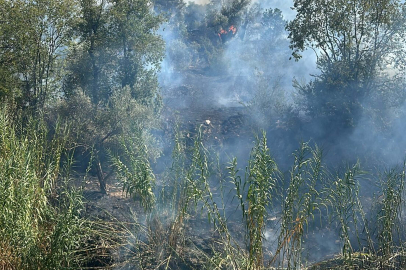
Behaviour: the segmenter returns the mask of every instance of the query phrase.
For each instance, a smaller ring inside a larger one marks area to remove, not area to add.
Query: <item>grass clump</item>
[[[79,252],[84,235],[83,221],[80,217],[82,206],[81,195],[68,184],[68,179],[61,177],[61,159],[66,155],[67,137],[68,130],[65,125],[57,124],[52,135],[47,129],[45,122],[41,119],[37,120],[29,119],[24,127],[18,117],[11,119],[9,109],[3,106],[0,111],[0,168],[0,269],[58,269],[80,265],[82,259]]]
[[[301,143],[299,149],[293,153],[293,164],[284,181],[275,161],[270,154],[265,133],[256,139],[243,175],[238,168],[237,158],[233,158],[227,167],[221,165],[219,159],[203,144],[204,127],[200,127],[193,138],[187,138],[178,130],[175,135],[171,167],[161,178],[157,177],[156,201],[152,202],[144,225],[139,225],[136,233],[127,228],[132,242],[125,246],[128,251],[127,261],[140,269],[223,269],[246,270],[285,269],[401,269],[406,257],[402,247],[403,228],[401,220],[404,191],[404,170],[391,170],[381,175],[381,192],[375,205],[376,215],[364,212],[360,190],[359,178],[365,174],[358,163],[334,174],[330,173],[322,160],[323,154],[321,149],[308,143]],[[332,259],[313,264],[303,259],[304,254],[309,252],[308,241],[313,237],[308,231],[329,229],[337,229],[337,243],[341,242],[341,254]],[[276,213],[279,229],[274,231],[278,240],[277,247],[272,247],[270,255],[264,235],[269,225],[268,216],[271,211]],[[139,192],[134,189],[134,194],[143,195]],[[244,222],[236,222],[235,216]],[[140,189],[149,189],[148,185]],[[376,223],[376,229],[370,225]]]
[[[245,222],[246,235],[248,239],[248,259],[246,263],[246,269],[262,269],[264,264],[263,259],[263,245],[264,231],[266,223],[266,217],[275,194],[276,185],[278,181],[279,173],[276,163],[272,158],[267,143],[265,131],[261,138],[257,138],[254,148],[252,150],[243,183],[240,176],[237,175],[237,160],[234,158],[231,164],[228,168],[230,176],[235,186],[236,192],[236,196],[239,200],[243,218]]]
[[[123,183],[123,191],[131,196],[136,200],[140,201],[143,208],[148,211],[151,211],[155,203],[155,196],[153,192],[155,181],[155,176],[151,168],[148,156],[148,150],[141,135],[139,136],[135,135],[132,137],[127,137],[121,136],[120,141],[121,154],[113,154],[110,150],[110,156],[111,162],[118,179]]]
[[[377,201],[377,235],[379,246],[379,254],[384,258],[388,258],[398,251],[396,247],[398,247],[402,244],[401,237],[401,233],[404,232],[401,218],[402,210],[402,206],[404,206],[403,196],[404,198],[405,175],[405,164],[402,169],[398,169],[394,168],[386,171],[380,176],[380,182],[381,191]]]
[[[364,212],[360,190],[359,178],[364,174],[359,163],[347,167],[343,172],[329,173],[322,160],[323,152],[317,147],[303,142],[293,156],[293,165],[284,178],[270,152],[265,132],[255,140],[245,170],[240,172],[236,157],[226,166],[222,165],[219,157],[204,145],[204,125],[191,138],[176,130],[171,165],[163,175],[155,176],[149,159],[150,153],[141,133],[130,137],[122,137],[115,149],[110,151],[110,159],[117,177],[123,183],[123,191],[139,201],[144,211],[139,217],[135,210],[125,221],[119,220],[110,212],[101,219],[84,215],[82,195],[70,181],[70,169],[74,161],[74,147],[70,147],[68,126],[58,122],[50,133],[44,120],[26,120],[23,125],[18,116],[11,119],[6,107],[0,111],[0,187],[0,269],[79,269],[83,267],[114,267],[118,269],[216,269],[251,270],[280,269],[402,269],[405,264],[404,240],[405,234],[403,219],[405,168],[387,170],[379,176],[380,189],[371,212]],[[308,250],[308,230],[326,229],[328,225],[338,229],[337,240],[341,242],[341,255],[315,264],[304,261],[303,256]],[[276,247],[269,248],[264,236],[271,222],[269,215],[273,211],[272,222],[279,222],[272,238],[278,238]],[[321,223],[312,222],[319,217]]]
[[[359,226],[363,224],[358,220],[365,216],[359,196],[359,184],[357,179],[362,173],[359,163],[358,163],[353,166],[347,168],[343,176],[337,175],[335,179],[328,188],[328,200],[331,206],[333,220],[337,221],[341,243],[342,243],[342,254],[343,258],[351,263],[352,256],[354,252],[351,242],[352,232],[354,232],[355,236],[358,240],[359,247],[360,245],[361,247],[359,231]],[[367,228],[366,229],[367,237],[370,238]]]
[[[324,203],[323,197],[317,187],[323,181],[324,175],[322,160],[322,151],[317,147],[313,148],[307,143],[301,143],[300,147],[294,154],[294,163],[291,169],[289,183],[284,200],[282,204],[281,225],[281,229],[278,242],[278,248],[272,261],[275,262],[279,258],[281,264],[286,265],[287,269],[298,269],[302,268],[302,263],[301,259],[303,250],[302,246],[305,229],[310,219],[314,219],[314,215],[315,211],[321,211],[321,207]]]

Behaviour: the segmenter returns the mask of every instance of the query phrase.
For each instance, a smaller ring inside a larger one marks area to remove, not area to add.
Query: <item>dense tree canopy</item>
[[[163,19],[151,13],[149,1],[94,1],[84,0],[80,2],[81,8],[81,16],[76,28],[79,39],[77,43],[73,44],[69,58],[72,60],[65,87],[66,95],[73,89],[79,87],[92,98],[92,102],[96,104],[101,101],[105,103],[117,88],[128,86],[131,88],[134,98],[147,100],[153,98],[157,87],[155,75],[159,67],[160,62],[163,56],[163,41],[155,33]]]
[[[58,83],[55,79],[55,62],[63,57],[63,50],[72,38],[72,29],[73,21],[76,15],[77,7],[76,2],[63,0],[17,1],[11,1],[1,0],[0,5],[1,22],[0,27],[0,72],[1,76],[0,97],[5,96],[18,99],[20,106],[36,109],[44,106],[46,100],[58,87]]]
[[[385,82],[396,80],[405,66],[406,13],[405,4],[397,0],[380,0],[362,1],[358,0],[346,1],[339,0],[329,1],[308,1],[296,0],[293,7],[297,12],[296,18],[288,24],[287,29],[290,33],[291,47],[295,58],[300,60],[300,52],[308,48],[313,49],[317,56],[317,63],[321,73],[309,85],[300,87],[307,103],[307,109],[311,116],[316,118],[323,117],[339,126],[350,127],[355,125],[362,112],[363,102],[367,99],[371,100],[379,95],[393,96],[387,100],[402,102],[403,89],[395,89]]]
[[[116,137],[121,135],[130,136],[142,134],[137,129],[147,130],[153,125],[154,111],[158,110],[160,100],[158,92],[157,72],[163,56],[164,43],[160,36],[155,33],[164,19],[152,13],[152,3],[148,0],[139,1],[127,0],[102,1],[88,0],[80,0],[79,17],[75,27],[77,36],[69,50],[67,67],[68,71],[65,77],[64,92],[66,99],[63,111],[73,122],[77,123],[75,130],[85,148],[91,149],[94,156],[94,162],[103,192],[105,192],[105,184],[102,166],[107,156],[106,144],[117,142]],[[73,110],[77,111],[73,114],[69,114]]]

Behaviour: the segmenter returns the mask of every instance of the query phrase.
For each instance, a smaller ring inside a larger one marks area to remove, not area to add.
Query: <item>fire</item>
[[[229,33],[233,33],[231,34],[235,35],[237,31],[237,28],[233,25],[231,25],[228,29],[228,30],[221,29],[219,33],[218,31],[218,35],[221,39],[221,35],[225,35]]]
[[[221,35],[227,34],[229,32],[223,29],[222,28],[218,34],[218,35],[221,39]]]
[[[229,31],[231,31],[234,35],[236,33],[237,29],[234,25],[232,25],[229,27]]]

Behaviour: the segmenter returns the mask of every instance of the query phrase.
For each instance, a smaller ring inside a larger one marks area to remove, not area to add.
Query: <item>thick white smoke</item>
[[[277,8],[281,10],[283,14],[285,20],[293,20],[296,14],[296,12],[290,8],[293,6],[293,0],[254,0],[251,2],[256,3],[258,3],[265,8],[270,8],[270,7],[274,9]]]
[[[192,2],[196,4],[202,4],[200,5],[205,4],[209,3],[209,0],[190,0],[187,2]]]
[[[256,3],[260,3],[261,5],[280,9],[283,13],[285,19],[287,20],[291,20],[295,17],[295,13],[291,8],[293,5],[293,0],[253,0],[252,2]],[[192,2],[198,4],[206,4],[210,2],[210,0],[189,0],[186,2]]]

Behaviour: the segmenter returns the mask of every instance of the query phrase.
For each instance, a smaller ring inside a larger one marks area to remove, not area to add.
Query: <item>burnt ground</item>
[[[238,87],[229,87],[237,79],[231,76],[213,77],[193,72],[186,75],[182,84],[169,86],[164,94],[164,108],[162,114],[162,130],[159,134],[164,142],[163,156],[153,166],[157,174],[157,190],[159,189],[160,175],[164,173],[170,163],[170,158],[174,124],[178,123],[181,130],[185,131],[186,140],[191,142],[200,126],[206,144],[216,147],[217,150],[235,146],[242,137],[248,137],[245,127],[247,122],[246,109],[242,103]],[[96,240],[98,247],[95,252],[94,257],[86,266],[95,269],[99,267],[109,269],[113,264],[118,269],[131,269],[136,263],[131,261],[131,256],[143,256],[151,252],[160,253],[158,246],[155,242],[163,242],[171,233],[168,229],[169,224],[165,210],[160,210],[159,219],[154,218],[152,214],[146,215],[139,204],[124,193],[122,185],[113,175],[107,182],[107,195],[100,193],[97,177],[90,175],[85,176],[79,174],[74,177],[77,181],[76,185],[82,187],[85,201],[85,215],[92,220],[111,228],[112,235],[117,230],[129,230],[125,225],[133,226],[137,221],[141,226],[144,233],[138,241],[144,245],[144,250],[138,250],[138,255],[134,254],[130,255],[133,251],[129,251],[135,246],[129,248],[127,243],[125,248],[115,245],[114,241],[119,239],[110,239],[104,242],[100,239]],[[211,255],[217,243],[218,235],[207,221],[205,214],[191,217],[180,226],[178,248],[184,259],[173,260],[179,265],[172,265],[172,269],[192,269],[202,263],[206,257]],[[229,224],[238,235],[242,232],[242,225],[239,217]],[[153,269],[160,262],[149,262],[144,258],[137,258]],[[221,93],[212,89],[221,89]],[[129,242],[129,239],[120,239],[125,241]],[[150,228],[156,231],[151,233]],[[164,258],[155,254],[153,256]],[[249,147],[243,151],[249,151]]]
[[[77,184],[83,188],[85,210],[83,214],[94,223],[92,226],[96,233],[88,241],[87,245],[91,247],[92,252],[86,252],[90,257],[85,265],[86,269],[137,269],[141,264],[144,269],[162,269],[158,266],[170,257],[167,265],[172,269],[197,269],[206,263],[209,256],[213,256],[214,252],[222,249],[219,239],[219,235],[208,221],[205,213],[193,213],[179,225],[172,219],[171,214],[165,207],[159,207],[157,211],[146,214],[138,203],[122,192],[122,184],[111,177],[107,187],[108,194],[100,194],[97,178],[90,176],[86,180],[78,181],[85,176],[76,174]],[[230,229],[242,239],[243,224],[236,219],[229,223]],[[175,238],[174,247],[169,246],[171,237]],[[173,252],[169,251],[174,248]]]
[[[195,74],[190,72],[185,74],[182,80],[177,84],[168,85],[163,95],[165,104],[163,113],[164,129],[173,129],[173,125],[174,121],[178,121],[181,125],[181,129],[193,132],[201,125],[205,126],[207,133],[212,135],[219,143],[234,137],[240,137],[244,135],[244,127],[247,117],[247,110],[243,103],[249,99],[242,89],[243,85],[238,85],[238,77],[230,76],[211,76],[200,74]]]
[[[82,181],[83,195],[85,200],[86,214],[94,218],[105,219],[111,219],[112,217],[120,221],[129,221],[129,213],[140,210],[140,206],[124,193],[122,183],[121,183],[113,177],[108,180],[107,190],[107,194],[101,194],[97,177],[91,176],[87,176],[85,180]],[[81,176],[82,180],[85,176]]]
[[[111,224],[112,232],[116,230],[139,230],[134,225],[137,221],[143,229],[143,236],[136,240],[122,239],[125,243],[112,247],[113,243],[101,243],[88,267],[111,269],[111,265],[115,265],[115,269],[137,269],[133,266],[143,261],[144,269],[161,269],[156,266],[165,261],[166,256],[179,256],[168,265],[175,269],[196,269],[209,257],[213,255],[214,249],[221,249],[217,240],[219,236],[207,220],[205,214],[195,215],[182,223],[177,232],[176,253],[167,255],[167,247],[162,246],[173,233],[173,223],[167,210],[161,209],[154,215],[146,215],[138,203],[123,193],[122,184],[113,177],[108,181],[107,188],[108,194],[104,195],[99,192],[97,177],[88,176],[86,180],[79,182],[84,191],[86,215],[93,219]],[[189,72],[176,84],[166,86],[163,94],[164,106],[162,113],[162,130],[156,134],[161,137],[164,147],[162,157],[152,166],[157,175],[157,191],[162,183],[162,176],[171,164],[170,158],[172,149],[174,127],[177,122],[179,129],[185,132],[186,139],[191,143],[199,127],[201,129],[205,143],[223,156],[223,166],[233,156],[239,157],[239,169],[244,167],[244,159],[248,159],[254,136],[255,126],[244,103],[249,97],[243,92],[244,85],[239,83],[238,78],[231,76],[212,76],[197,72]],[[341,251],[337,233],[329,228],[319,228],[316,224],[314,229],[309,231],[306,238],[308,252],[303,257],[309,263],[332,258]],[[278,231],[280,222],[278,213],[274,213],[269,217],[265,235],[265,257],[269,258],[276,249]],[[239,212],[233,204],[228,211],[229,230],[244,248],[244,226]],[[134,244],[128,244],[132,241],[140,241],[142,248],[136,249]],[[148,261],[156,255],[158,261]],[[78,175],[76,179],[83,179],[83,175]],[[214,182],[214,193],[218,187]],[[276,144],[280,144],[276,136]],[[136,258],[137,262],[132,261]]]

